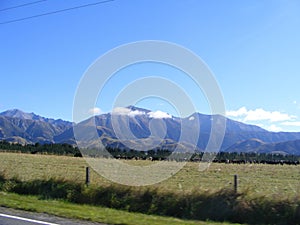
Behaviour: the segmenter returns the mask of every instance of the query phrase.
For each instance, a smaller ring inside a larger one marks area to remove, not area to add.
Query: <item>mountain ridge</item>
[[[58,119],[57,120],[43,117],[32,113],[26,113],[20,110],[16,109],[12,109],[0,113],[0,139],[9,141],[13,142],[17,142],[22,144],[39,142],[40,143],[50,143],[54,142],[54,136],[59,134],[73,126],[71,122]]]
[[[266,146],[269,144],[274,144],[267,146],[273,151],[264,150],[260,149],[259,151],[273,152],[277,149],[272,147],[276,143],[292,142],[295,141],[295,144],[289,143],[289,148],[285,151],[281,151],[285,154],[300,154],[300,145],[296,144],[297,140],[300,140],[300,132],[271,132],[257,126],[243,123],[229,119],[221,115],[207,115],[196,112],[186,117],[182,118],[169,115],[160,111],[155,112],[133,106],[119,109],[109,113],[93,116],[76,124],[65,120],[47,118],[31,113],[26,113],[17,109],[10,110],[0,113],[0,139],[24,144],[37,142],[42,143],[68,143],[73,145],[77,144],[74,135],[73,127],[82,129],[84,134],[83,139],[86,143],[87,147],[93,147],[100,138],[106,147],[121,147],[125,149],[143,148],[152,147],[151,143],[158,143],[157,147],[162,148],[168,148],[173,150],[180,146],[183,150],[193,148],[199,151],[205,150],[210,136],[213,120],[224,119],[226,123],[225,135],[221,147],[221,151],[232,151],[243,152],[256,151],[259,144]],[[196,132],[200,123],[200,131],[198,137],[198,141],[194,143]],[[95,124],[97,133],[97,137],[91,134]],[[185,130],[186,134],[183,138],[181,130]],[[241,144],[247,142],[245,146]]]
[[[38,121],[48,122],[52,124],[60,123],[71,124],[73,123],[65,120],[49,118],[44,117],[36,114],[32,112],[30,113],[28,113],[18,109],[11,109],[0,113],[0,116],[11,117],[13,118],[26,119]]]
[[[300,145],[300,140],[294,140],[281,142],[273,143],[266,143],[259,139],[253,139],[246,140],[236,143],[225,150],[225,152],[235,152],[239,153],[243,152],[246,153],[250,152],[259,153],[279,154],[288,155],[288,154],[295,155],[299,155]]]

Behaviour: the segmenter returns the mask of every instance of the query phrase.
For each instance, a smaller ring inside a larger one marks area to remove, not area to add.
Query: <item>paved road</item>
[[[95,223],[84,221],[69,219],[59,217],[50,215],[43,213],[36,213],[23,211],[0,207],[0,225],[38,225],[36,224],[45,225],[103,225],[105,224]]]

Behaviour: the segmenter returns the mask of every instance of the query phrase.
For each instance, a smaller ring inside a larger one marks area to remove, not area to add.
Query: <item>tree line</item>
[[[214,158],[214,162],[219,163],[257,163],[280,164],[299,164],[300,156],[292,155],[261,153],[253,153],[255,152],[247,153],[227,152],[209,153],[199,152],[191,153],[187,152],[175,153],[167,149],[159,149],[144,151],[131,150],[116,148],[114,148],[107,146],[106,149],[109,154],[106,154],[117,159],[127,159],[160,161],[164,160],[187,161],[201,161],[204,154],[213,154],[209,158]],[[83,157],[78,147],[68,144],[57,144],[52,143],[42,144],[39,143],[22,145],[17,143],[12,143],[4,140],[0,142],[0,151],[38,154],[43,154],[66,155],[77,157]],[[97,154],[97,150],[86,150],[87,155],[94,157],[105,154]]]
[[[36,153],[43,154],[66,155],[72,155],[70,156],[80,157],[82,156],[78,147],[75,147],[69,144],[56,144],[52,143],[42,144],[39,143],[22,145],[18,143],[11,143],[7,141],[3,140],[5,141],[0,141],[0,151],[11,152],[25,153],[38,154]]]
[[[265,153],[257,153],[253,152],[249,153],[225,152],[211,153],[198,152],[192,153],[187,152],[173,153],[167,149],[159,149],[146,151],[124,150],[117,148],[113,148],[107,147],[106,149],[114,158],[121,159],[151,160],[154,161],[166,160],[187,161],[201,161],[204,154],[212,154],[206,158],[214,159],[213,162],[218,163],[234,163],[238,164],[245,163],[254,163],[277,164],[299,164],[300,156],[293,155],[289,155]]]

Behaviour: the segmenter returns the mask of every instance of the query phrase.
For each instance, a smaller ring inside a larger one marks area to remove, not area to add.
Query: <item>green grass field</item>
[[[49,200],[41,200],[34,196],[24,196],[15,194],[0,192],[0,206],[8,207],[12,208],[25,210],[34,212],[47,213],[63,217],[83,220],[87,220],[95,222],[100,222],[109,224],[146,225],[163,225],[167,224],[180,225],[234,225],[231,223],[225,223],[208,221],[204,222],[200,221],[185,220],[169,217],[158,216],[152,215],[146,215],[139,213],[135,213],[101,207],[97,206],[81,205],[69,203],[63,201]]]
[[[173,192],[190,192],[195,190],[199,190],[205,192],[214,192],[224,189],[233,188],[233,175],[238,173],[239,181],[239,192],[246,192],[250,196],[265,196],[269,198],[294,198],[299,196],[300,190],[300,166],[248,164],[237,165],[229,164],[213,164],[206,170],[202,172],[198,171],[199,163],[188,163],[185,167],[169,179],[152,186],[162,191]],[[87,164],[83,158],[78,158],[62,156],[21,154],[11,153],[0,153],[0,173],[4,174],[6,178],[17,178],[23,181],[54,178],[84,183],[85,179],[85,168]],[[91,185],[99,186],[108,185],[112,183],[93,171],[91,173]],[[149,161],[125,161],[128,163],[139,165],[149,164]]]

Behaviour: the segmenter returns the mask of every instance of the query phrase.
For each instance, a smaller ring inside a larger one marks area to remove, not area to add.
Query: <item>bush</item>
[[[248,199],[246,193],[236,193],[230,190],[224,190],[214,193],[204,193],[196,191],[191,193],[179,194],[167,192],[161,192],[156,189],[144,188],[137,188],[118,185],[112,185],[104,187],[88,187],[81,184],[52,179],[46,180],[38,180],[22,182],[16,179],[6,180],[3,175],[0,175],[0,186],[1,190],[20,194],[37,195],[44,199],[62,199],[67,201],[76,203],[98,205],[135,212],[177,217],[187,219],[226,221],[241,223],[256,224],[300,224],[300,199],[288,200],[269,200],[263,197]]]
[[[5,179],[4,174],[0,173],[0,192],[2,190],[3,186],[4,182],[5,184]]]

